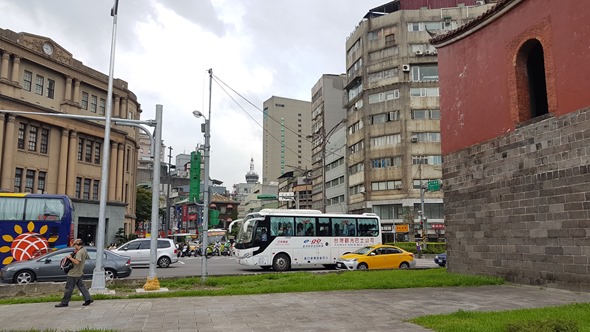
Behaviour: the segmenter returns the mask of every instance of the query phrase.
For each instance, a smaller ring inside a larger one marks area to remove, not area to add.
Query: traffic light
[[[200,201],[200,184],[201,156],[200,152],[196,152],[192,151],[191,154],[190,174],[189,191],[189,199],[191,202]]]

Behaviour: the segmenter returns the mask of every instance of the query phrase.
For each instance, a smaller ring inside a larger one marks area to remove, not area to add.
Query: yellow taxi
[[[416,263],[413,253],[404,250],[398,247],[390,245],[381,245],[367,246],[359,249],[355,252],[343,255],[336,261],[336,269],[356,270],[379,269],[410,268],[415,267]]]

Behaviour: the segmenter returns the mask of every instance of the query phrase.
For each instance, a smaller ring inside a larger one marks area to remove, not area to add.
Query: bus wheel
[[[286,271],[290,269],[290,261],[288,257],[284,254],[279,254],[275,256],[273,263],[273,269],[276,271]]]

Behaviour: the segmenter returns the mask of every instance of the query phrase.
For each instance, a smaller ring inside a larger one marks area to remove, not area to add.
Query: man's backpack
[[[64,257],[60,262],[60,268],[67,274],[74,266],[73,262],[66,257]],[[71,257],[74,257],[75,253],[73,253],[72,252]]]

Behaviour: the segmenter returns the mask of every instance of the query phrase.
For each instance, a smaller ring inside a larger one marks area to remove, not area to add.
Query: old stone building
[[[590,1],[501,0],[496,7],[457,31],[435,38],[432,42],[438,48],[441,88],[441,117],[442,151],[444,159],[445,219],[447,228],[448,270],[454,272],[500,276],[512,282],[589,291],[590,284],[590,96],[587,92],[590,88]]]
[[[98,218],[100,186],[102,167],[109,167],[108,200],[106,214],[106,242],[114,242],[114,235],[120,227],[128,234],[134,231],[138,134],[136,127],[112,125],[109,145],[104,147],[104,121],[37,115],[1,113],[0,118],[0,187],[2,191],[59,194],[66,194],[73,200],[75,207],[75,230],[78,236],[89,242],[95,241]],[[108,76],[84,65],[69,52],[50,38],[22,32],[0,29],[0,106],[1,110],[54,114],[65,114],[100,117],[106,115]],[[137,98],[129,89],[126,81],[114,79],[112,118],[139,119],[141,111]],[[103,148],[110,149],[110,165],[102,165]]]

